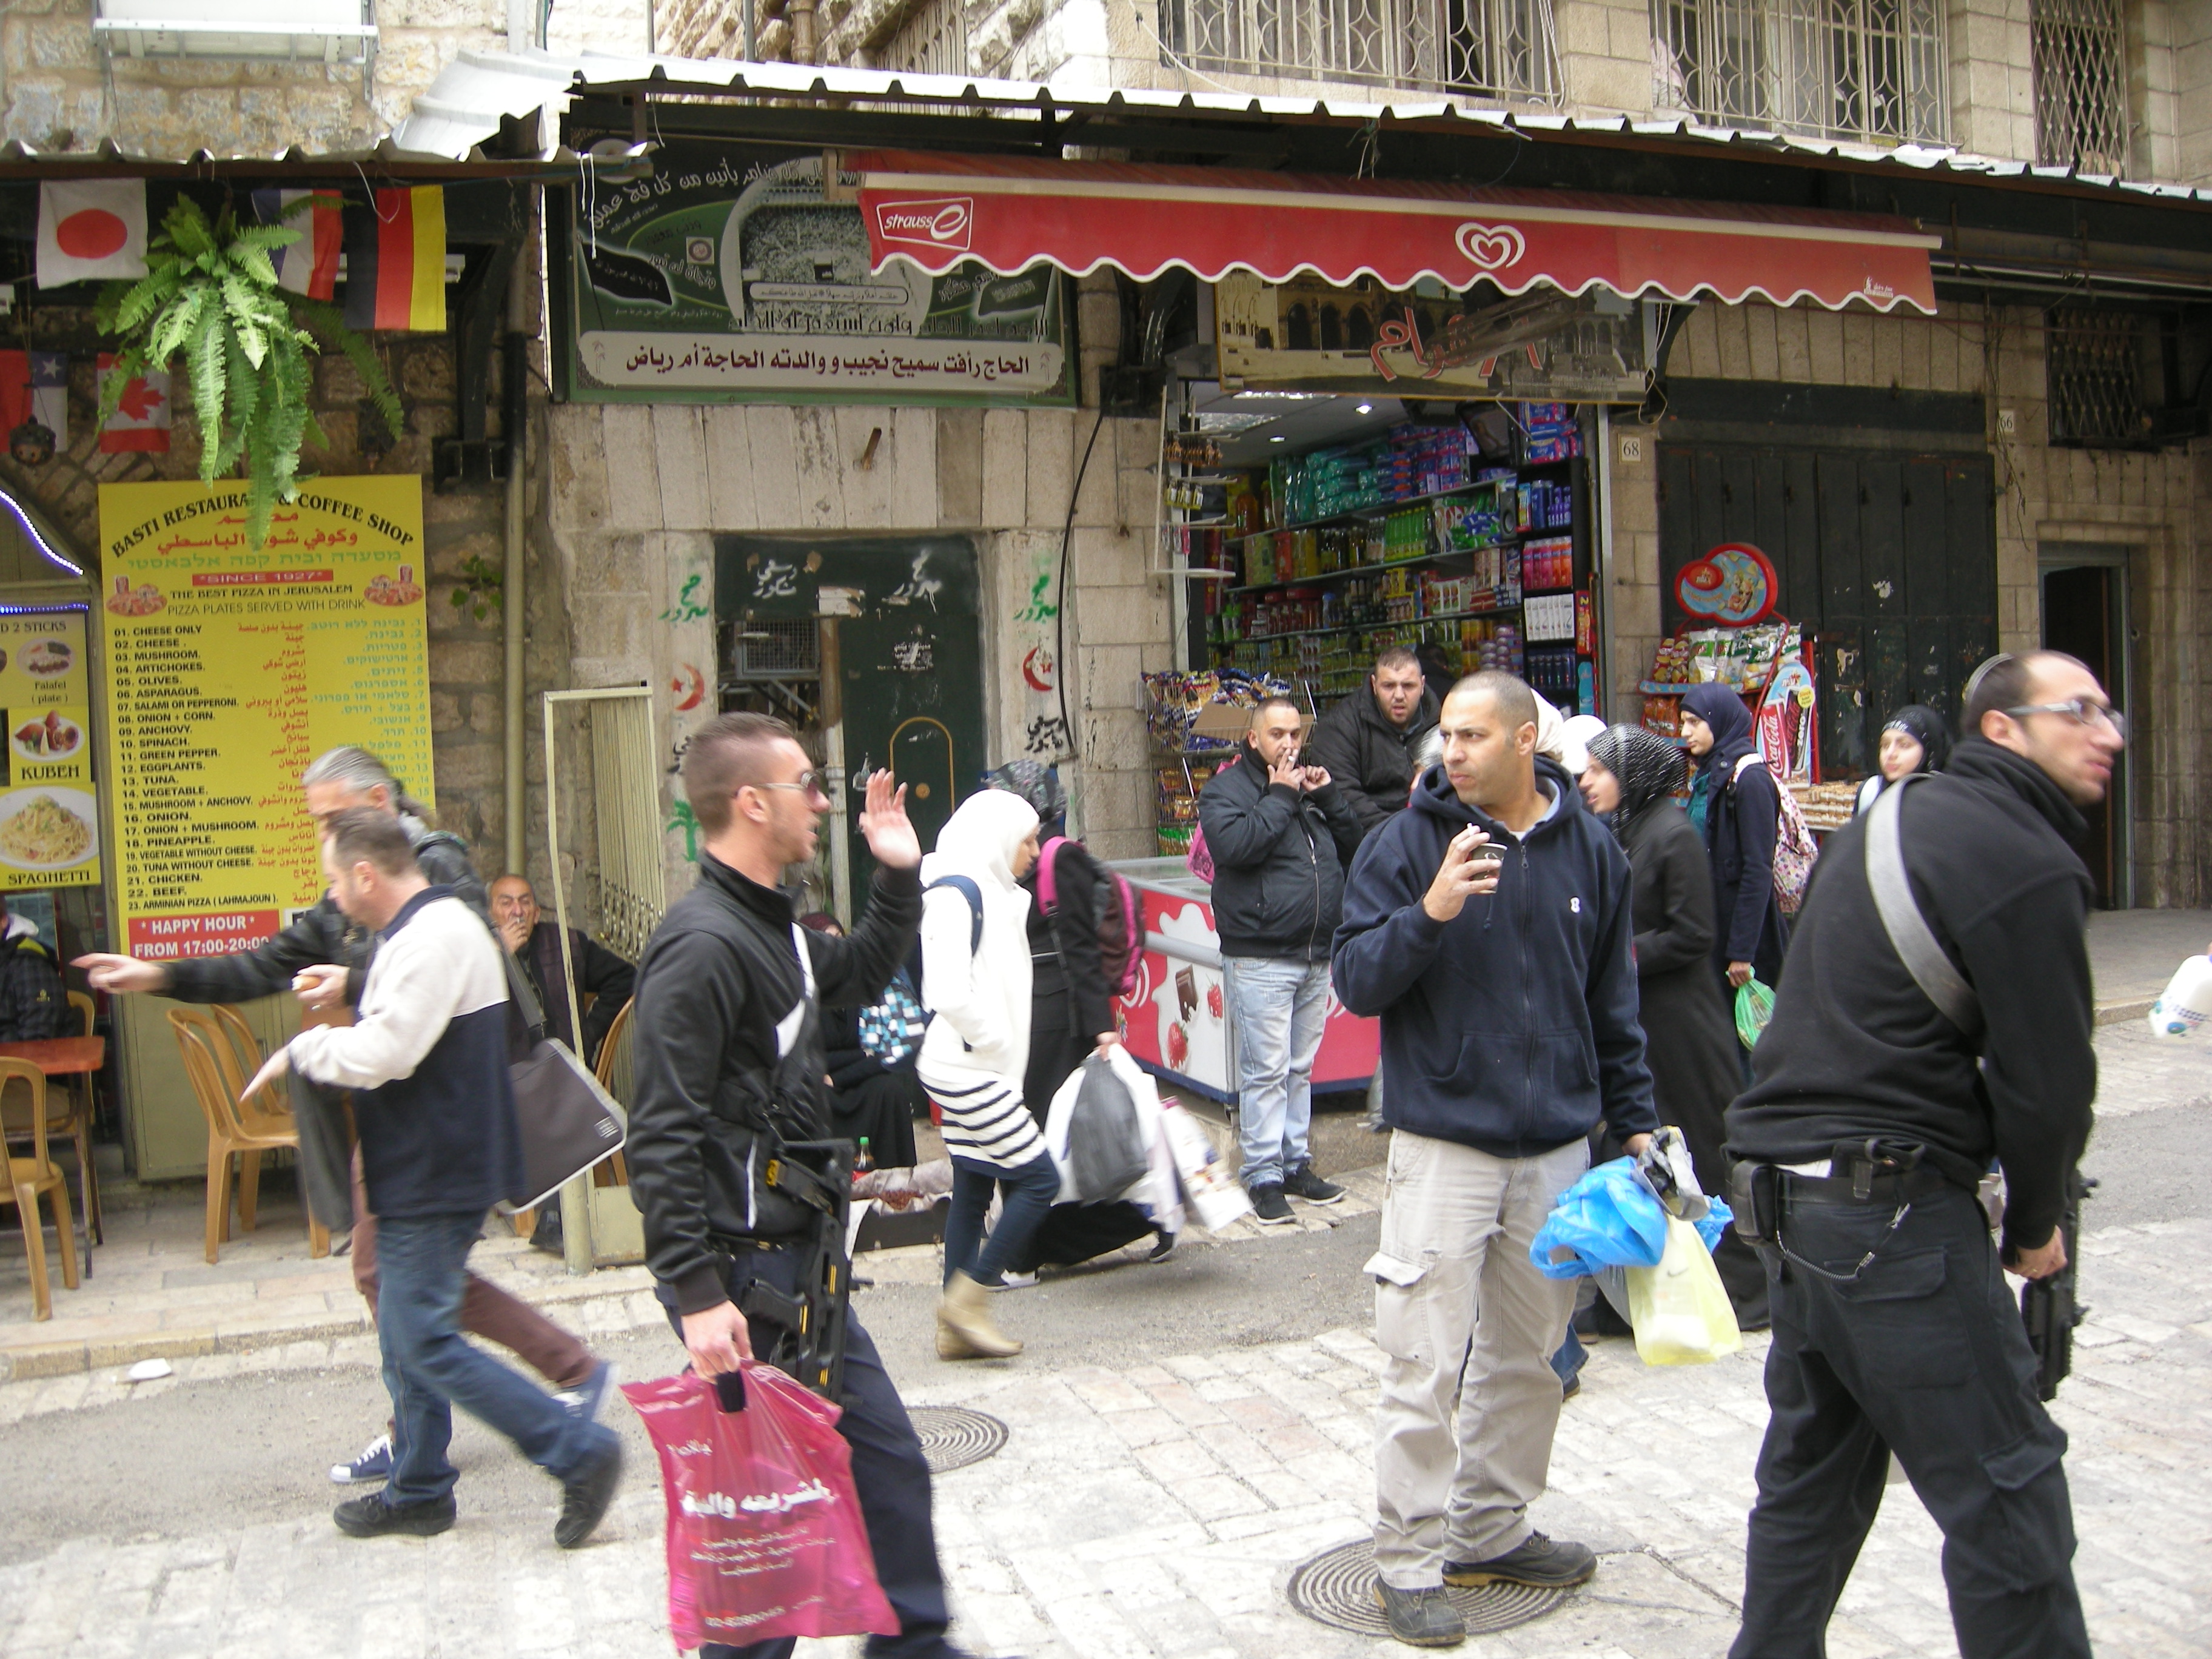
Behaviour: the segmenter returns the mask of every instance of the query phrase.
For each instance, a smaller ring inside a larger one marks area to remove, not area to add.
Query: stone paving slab
[[[1304,1340],[1049,1370],[1016,1363],[933,1372],[912,1403],[969,1406],[1002,1418],[1012,1432],[1000,1455],[939,1479],[936,1512],[962,1639],[976,1654],[1069,1659],[1398,1659],[1402,1649],[1306,1621],[1284,1599],[1289,1573],[1307,1558],[1364,1534],[1372,1516],[1370,1434],[1380,1353],[1363,1330],[1334,1330]],[[562,1555],[538,1526],[467,1511],[454,1532],[432,1540],[343,1540],[322,1514],[162,1543],[134,1541],[124,1515],[109,1539],[72,1542],[44,1560],[0,1570],[0,1659],[286,1659],[302,1652],[362,1659],[429,1659],[432,1655],[665,1656],[659,1494],[641,1465],[592,1548]],[[1566,1407],[1539,1525],[1601,1552],[1599,1577],[1544,1620],[1467,1644],[1468,1659],[1711,1659],[1732,1638],[1754,1455],[1765,1416],[1759,1376],[1765,1340],[1753,1336],[1741,1353],[1710,1367],[1650,1370],[1620,1340],[1595,1346],[1582,1395]],[[2212,1352],[2212,1220],[2192,1220],[2094,1232],[2084,1243],[2083,1294],[2094,1310],[2056,1413],[2069,1432],[2081,1587],[2099,1650],[2130,1659],[2180,1659],[2212,1650],[2212,1403],[2203,1387]],[[1907,1486],[1891,1487],[1829,1637],[1834,1659],[1954,1653],[1939,1569],[1940,1535]],[[126,1398],[111,1372],[0,1385],[0,1420]],[[189,1360],[208,1369],[372,1362],[364,1338]],[[804,1659],[857,1659],[850,1641],[802,1644]]]

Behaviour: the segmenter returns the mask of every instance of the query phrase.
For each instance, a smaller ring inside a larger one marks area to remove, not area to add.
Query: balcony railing
[[[1943,0],[1653,0],[1655,106],[1684,111],[1713,125],[1764,126],[1814,137],[1870,143],[1944,143],[1948,138],[1948,38]]]
[[[1306,82],[1334,82],[1557,106],[1562,83],[1550,0],[1163,0],[1162,20],[1166,58],[1198,71]]]

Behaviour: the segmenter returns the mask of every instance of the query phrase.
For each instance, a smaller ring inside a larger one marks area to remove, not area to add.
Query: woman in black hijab
[[[1710,965],[1715,934],[1712,890],[1704,842],[1672,798],[1686,779],[1683,753],[1666,739],[1634,726],[1616,725],[1590,738],[1580,787],[1592,811],[1607,814],[1632,866],[1634,950],[1646,1050],[1660,1121],[1682,1129],[1701,1184],[1709,1194],[1726,1193],[1723,1112],[1741,1086],[1741,1046]],[[1753,1252],[1730,1231],[1715,1257],[1741,1325],[1756,1329],[1766,1322],[1765,1275]]]
[[[1681,733],[1698,769],[1692,784],[1688,817],[1702,832],[1708,855],[1717,934],[1712,953],[1715,967],[1732,992],[1755,975],[1770,988],[1778,984],[1788,933],[1773,886],[1772,865],[1779,811],[1778,788],[1755,750],[1750,714],[1738,692],[1722,684],[1703,684],[1692,689],[1681,702]]]
[[[1881,733],[1877,772],[1863,785],[1855,802],[1854,817],[1867,811],[1884,788],[1903,777],[1917,773],[1941,772],[1949,757],[1952,741],[1948,724],[1940,712],[1925,705],[1912,704],[1903,707],[1892,715]]]

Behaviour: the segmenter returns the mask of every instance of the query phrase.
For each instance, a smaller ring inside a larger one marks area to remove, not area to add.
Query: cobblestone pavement
[[[1378,1353],[1364,1331],[1333,1329],[1303,1341],[1056,1370],[979,1365],[911,1389],[914,1404],[969,1404],[1003,1419],[1013,1435],[997,1457],[939,1479],[938,1516],[963,1640],[979,1653],[1066,1659],[1276,1659],[1284,1654],[1382,1656],[1395,1646],[1328,1630],[1291,1612],[1282,1591],[1296,1564],[1364,1533],[1372,1507],[1370,1441]],[[134,1540],[128,1471],[119,1471],[114,1527],[0,1571],[0,1659],[86,1656],[276,1659],[301,1653],[392,1659],[438,1654],[664,1655],[659,1498],[634,1421],[634,1474],[596,1545],[570,1555],[552,1549],[541,1517],[465,1508],[456,1531],[428,1542],[345,1540],[319,1510],[276,1523],[228,1529],[219,1515],[183,1538]],[[2082,1546],[2077,1564],[2100,1650],[2133,1659],[2201,1655],[2212,1647],[2211,1412],[2203,1384],[2212,1361],[2212,1222],[2193,1219],[2094,1233],[2085,1249],[2084,1293],[2094,1310],[2057,1412],[2074,1438],[2069,1462]],[[1765,1417],[1755,1338],[1741,1355],[1710,1368],[1647,1370],[1625,1342],[1596,1345],[1581,1395],[1566,1408],[1540,1525],[1604,1553],[1596,1583],[1540,1621],[1469,1644],[1469,1656],[1596,1655],[1630,1659],[1720,1655],[1732,1631],[1753,1455]],[[1835,1659],[1952,1653],[1934,1527],[1907,1488],[1893,1488],[1831,1636]],[[106,1403],[115,1411],[183,1381],[128,1387],[98,1371],[0,1387],[0,1421]],[[196,1360],[247,1370],[371,1361],[365,1339]],[[463,1434],[464,1461],[506,1456],[480,1434]]]

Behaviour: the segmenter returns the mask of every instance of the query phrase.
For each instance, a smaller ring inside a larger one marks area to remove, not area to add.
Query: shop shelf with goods
[[[1264,520],[1255,530],[1232,529],[1228,547],[1241,579],[1205,596],[1205,645],[1213,665],[1287,675],[1305,683],[1321,707],[1358,689],[1378,652],[1393,645],[1442,647],[1464,672],[1492,667],[1535,672],[1526,646],[1535,635],[1521,617],[1525,596],[1543,588],[1565,595],[1564,651],[1533,659],[1546,673],[1545,693],[1570,712],[1596,708],[1590,517],[1579,426],[1557,405],[1520,405],[1525,410],[1548,410],[1566,425],[1530,426],[1522,444],[1543,459],[1511,465],[1485,461],[1464,426],[1407,425],[1357,449],[1334,447],[1276,459],[1246,494]]]
[[[1682,700],[1697,684],[1716,683],[1729,686],[1745,701],[1762,757],[1775,777],[1792,791],[1810,828],[1823,833],[1848,820],[1856,781],[1823,779],[1820,769],[1813,644],[1796,623],[1771,615],[1747,625],[1682,629],[1657,647],[1649,675],[1639,684],[1644,727],[1679,744]]]

